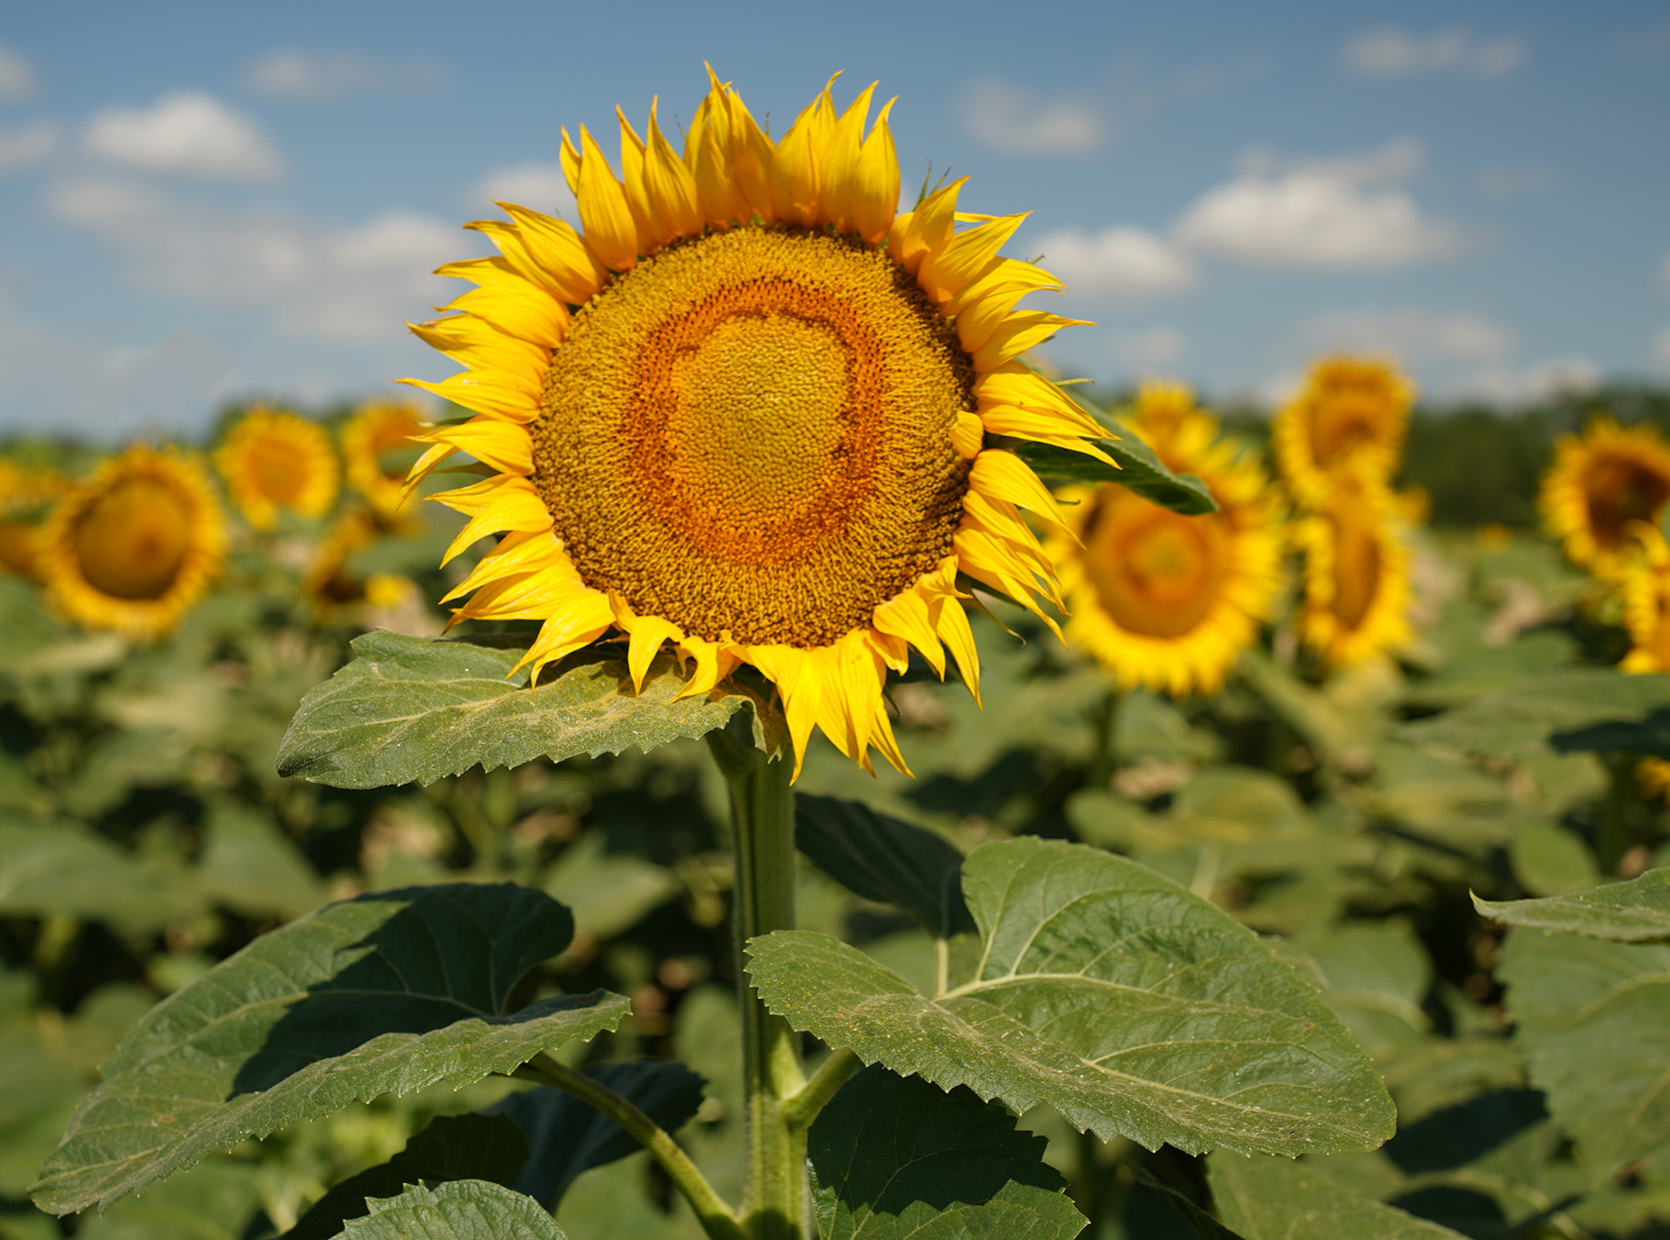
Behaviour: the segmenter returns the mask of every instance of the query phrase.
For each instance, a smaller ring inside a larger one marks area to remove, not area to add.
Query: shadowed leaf
[[[530,1198],[494,1183],[481,1180],[458,1180],[431,1187],[423,1185],[410,1186],[396,1197],[369,1201],[370,1215],[350,1221],[341,1234],[348,1240],[565,1240],[565,1234],[551,1215]]]
[[[932,832],[871,810],[857,802],[802,794],[795,798],[796,844],[820,869],[862,898],[901,907],[934,936],[940,939],[976,929],[961,891],[962,854],[947,841]]]
[[[61,1144],[44,1162],[32,1195],[42,1209],[61,1214],[107,1203],[199,1160],[205,1154],[384,1093],[407,1093],[442,1081],[456,1088],[490,1074],[511,1072],[539,1052],[613,1028],[629,1008],[626,998],[600,993],[542,999],[511,1013],[505,1009],[511,989],[531,968],[565,949],[573,933],[570,914],[544,894],[513,885],[458,885],[395,890],[328,906],[252,943],[152,1009],[126,1036],[102,1069],[104,1081],[85,1101]]]
[[[1016,1130],[1014,1118],[999,1104],[979,1101],[967,1088],[946,1093],[916,1077],[902,1078],[880,1067],[868,1067],[848,1080],[817,1118],[810,1132],[808,1154],[813,1174],[814,1196],[821,1240],[1000,1240],[1021,1235],[1031,1240],[1071,1240],[1087,1223],[1065,1195],[1061,1175],[1042,1161],[1046,1139]]]
[[[1217,1155],[1207,1161],[1209,1182],[1218,1211],[1227,1223],[1248,1240],[1420,1240],[1465,1240],[1458,1232],[1361,1195],[1300,1163],[1265,1157],[1248,1159]]]
[[[1171,473],[1146,444],[1128,432],[1122,438],[1093,440],[1096,446],[1120,464],[1117,469],[1083,453],[1042,443],[1027,442],[1017,445],[1017,452],[1044,479],[1057,482],[1109,482],[1122,485],[1155,503],[1188,516],[1217,512],[1219,507],[1204,484],[1195,476]]]

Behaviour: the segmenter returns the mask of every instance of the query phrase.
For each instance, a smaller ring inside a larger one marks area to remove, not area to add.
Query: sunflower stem
[[[791,764],[785,759],[773,760],[754,746],[747,718],[739,714],[725,730],[708,734],[709,746],[729,786],[732,817],[732,846],[735,871],[733,922],[744,1066],[745,1171],[740,1223],[750,1240],[804,1240],[812,1234],[810,1193],[806,1167],[806,1125],[794,1122],[788,1103],[805,1085],[797,1036],[787,1022],[770,1014],[746,979],[746,946],[753,937],[794,926],[795,851],[793,794],[790,785]]]

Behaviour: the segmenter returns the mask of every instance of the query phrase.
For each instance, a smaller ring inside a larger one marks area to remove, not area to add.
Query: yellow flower
[[[1063,492],[1068,529],[1046,540],[1070,609],[1065,631],[1069,644],[1083,646],[1098,658],[1123,688],[1145,687],[1179,696],[1192,691],[1214,692],[1221,687],[1239,652],[1255,641],[1260,623],[1270,617],[1279,588],[1282,550],[1281,511],[1263,468],[1239,443],[1222,435],[1215,417],[1195,407],[1187,389],[1176,385],[1144,386],[1132,428],[1171,470],[1200,477],[1220,506],[1217,513],[1188,518],[1119,486],[1075,487]]]
[[[1670,497],[1670,446],[1649,426],[1622,428],[1611,417],[1596,417],[1585,427],[1582,436],[1562,435],[1556,442],[1553,462],[1543,477],[1538,504],[1550,533],[1562,541],[1568,558],[1603,578],[1615,580],[1640,548],[1629,530],[1634,521],[1656,526]]]
[[[1058,389],[1015,359],[1071,320],[1013,307],[1028,292],[1061,284],[1032,265],[996,256],[1023,218],[959,214],[960,179],[895,218],[900,176],[884,106],[865,135],[873,85],[838,112],[827,87],[776,142],[761,131],[735,91],[716,80],[690,121],[681,157],[652,112],[643,138],[620,113],[622,180],[584,127],[577,147],[565,132],[561,154],[584,230],[513,204],[500,204],[511,219],[473,223],[502,253],[440,268],[478,286],[450,304],[456,314],[413,330],[468,369],[439,383],[413,382],[480,415],[463,425],[432,429],[414,479],[457,450],[491,466],[495,476],[437,498],[470,517],[449,555],[491,532],[507,535],[451,597],[475,592],[454,620],[532,618],[545,623],[523,662],[537,669],[609,633],[625,634],[635,684],[665,642],[693,662],[683,694],[703,694],[740,662],[756,666],[781,692],[798,762],[815,725],[866,770],[870,746],[904,770],[882,700],[887,670],[904,670],[912,646],[942,675],[948,645],[969,687],[977,692],[978,660],[956,581],[959,572],[1034,609],[1056,592],[1049,564],[1017,509],[1056,519],[1055,502],[1014,452],[987,444],[988,435],[1030,439],[1102,455],[1085,439],[1106,433]]]
[[[1342,473],[1387,485],[1399,464],[1414,389],[1390,363],[1336,357],[1320,360],[1312,368],[1301,391],[1278,413],[1271,433],[1277,465],[1296,502],[1307,509],[1319,506]]]
[[[1625,626],[1631,640],[1631,648],[1620,665],[1623,671],[1634,673],[1670,673],[1670,549],[1656,529],[1638,521],[1630,532],[1639,536],[1642,554],[1623,569],[1620,585]]]
[[[27,465],[0,457],[0,567],[36,581],[42,579],[37,546],[40,528],[51,504],[73,484],[67,476],[53,469]]]
[[[133,639],[153,639],[170,631],[218,573],[223,559],[225,535],[223,516],[206,473],[197,462],[177,452],[137,446],[110,460],[60,501],[40,533],[39,558],[50,598],[62,611],[87,628],[111,628]]]
[[[257,408],[237,422],[214,458],[232,498],[254,529],[267,530],[275,525],[279,509],[287,509],[310,519],[324,516],[336,499],[340,475],[328,432],[322,426],[291,412]]]
[[[1640,759],[1636,772],[1638,783],[1644,797],[1650,800],[1670,800],[1670,761],[1654,757],[1644,757]]]
[[[1410,602],[1409,554],[1402,540],[1402,521],[1397,497],[1384,487],[1365,479],[1354,486],[1347,482],[1324,496],[1316,511],[1295,523],[1294,538],[1304,554],[1303,593],[1299,617],[1300,638],[1334,666],[1358,662],[1405,647],[1414,636],[1408,618]]]
[[[341,440],[348,484],[367,500],[378,517],[388,519],[394,516],[405,498],[406,465],[417,446],[410,441],[423,431],[422,411],[410,402],[374,401],[361,407],[341,431]]]

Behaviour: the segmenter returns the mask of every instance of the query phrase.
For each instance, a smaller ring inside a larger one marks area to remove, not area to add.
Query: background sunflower
[[[88,628],[111,628],[131,638],[152,639],[167,633],[197,600],[221,567],[225,540],[224,518],[206,473],[197,461],[177,451],[134,446],[107,462],[57,504],[40,535],[39,559],[49,596],[61,611]]]
[[[1591,419],[1580,436],[1563,435],[1556,441],[1553,460],[1542,480],[1538,503],[1548,530],[1561,541],[1570,560],[1606,579],[1616,580],[1641,547],[1631,528],[1637,522],[1656,527],[1670,498],[1670,445],[1648,424],[1624,428],[1608,416]]]
[[[232,499],[252,527],[263,531],[273,528],[282,509],[310,519],[324,516],[335,502],[339,484],[339,466],[326,428],[293,412],[257,407],[233,424],[214,459]]]
[[[1178,695],[1219,690],[1240,651],[1254,642],[1261,622],[1270,617],[1280,588],[1282,508],[1263,469],[1246,446],[1222,435],[1217,419],[1195,406],[1187,388],[1173,384],[1143,386],[1130,427],[1173,472],[1198,476],[1219,506],[1218,512],[1190,517],[1170,511],[1116,484],[1063,491],[1067,526],[1045,542],[1059,574],[1069,610],[1064,630],[1068,641],[1093,653],[1124,688],[1144,687]]]
[[[1345,474],[1381,485],[1389,484],[1399,462],[1414,394],[1413,387],[1390,362],[1330,356],[1313,364],[1300,391],[1279,410],[1271,430],[1277,466],[1297,505],[1317,507]]]
[[[1384,487],[1365,480],[1358,486],[1340,486],[1324,494],[1315,511],[1294,522],[1293,537],[1303,555],[1303,590],[1299,616],[1300,638],[1333,666],[1356,663],[1404,648],[1414,637],[1408,614],[1411,600],[1409,554],[1402,535],[1404,523],[1397,497]]]

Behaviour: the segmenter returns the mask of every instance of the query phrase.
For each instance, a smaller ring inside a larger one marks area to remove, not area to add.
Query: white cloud
[[[1091,234],[1076,230],[1056,231],[1038,239],[1033,247],[1042,252],[1047,269],[1060,276],[1073,292],[1136,301],[1181,291],[1194,283],[1195,273],[1189,257],[1163,237],[1137,228],[1116,226]]]
[[[1173,365],[1183,355],[1185,344],[1182,334],[1174,327],[1160,326],[1141,332],[1113,334],[1108,340],[1109,356],[1123,368],[1144,375],[1151,375]]]
[[[29,96],[33,91],[35,84],[35,74],[26,59],[15,49],[0,42],[0,97],[19,99]]]
[[[1505,356],[1513,349],[1513,337],[1507,329],[1488,316],[1465,312],[1439,312],[1413,308],[1387,310],[1367,309],[1340,311],[1321,316],[1301,326],[1296,336],[1305,351],[1331,350],[1391,356],[1406,366],[1435,362],[1459,362],[1495,359]]]
[[[988,147],[1009,154],[1032,155],[1087,154],[1100,148],[1111,136],[1111,126],[1097,109],[1083,101],[1067,98],[1045,99],[1020,86],[995,78],[974,83],[964,99],[964,127],[967,133]]]
[[[1340,53],[1345,68],[1364,77],[1399,78],[1437,72],[1445,72],[1481,78],[1496,78],[1511,72],[1523,62],[1528,50],[1523,40],[1512,36],[1482,39],[1456,28],[1441,29],[1423,37],[1390,26],[1363,32],[1348,42]]]
[[[13,131],[0,126],[0,172],[23,168],[44,161],[58,148],[59,135],[56,126],[43,121]]]
[[[422,58],[397,63],[380,61],[349,51],[288,48],[274,50],[250,66],[243,79],[244,88],[258,95],[291,100],[319,100],[366,92],[418,92],[435,89],[446,81],[447,72],[438,62]]]
[[[1460,398],[1507,406],[1534,404],[1565,394],[1582,394],[1594,390],[1600,382],[1600,371],[1590,360],[1579,357],[1545,360],[1523,368],[1493,367],[1483,369],[1467,377],[1456,386],[1454,395]]]
[[[1431,219],[1397,183],[1408,178],[1421,165],[1421,146],[1408,140],[1389,143],[1372,151],[1333,159],[1281,162],[1265,152],[1251,152],[1234,180],[1207,191],[1181,215],[1173,232],[1178,240],[1193,248],[1264,267],[1394,268],[1455,251],[1463,240],[1456,226]]]
[[[527,162],[491,169],[472,188],[467,198],[470,209],[481,209],[487,204],[503,201],[562,216],[572,221],[577,218],[576,200],[569,188],[559,163]]]
[[[112,162],[147,171],[246,180],[272,180],[284,170],[280,157],[253,123],[214,98],[201,92],[182,91],[167,95],[149,108],[114,107],[93,117],[82,138],[88,151]]]
[[[403,320],[432,318],[431,304],[448,293],[429,273],[440,263],[459,256],[464,244],[458,229],[427,216],[391,210],[349,228],[272,209],[231,210],[178,201],[152,186],[121,180],[83,180],[56,186],[48,202],[55,216],[98,235],[116,250],[133,280],[143,288],[210,305],[259,311],[278,332],[287,336],[373,342],[393,341],[404,333]]]

